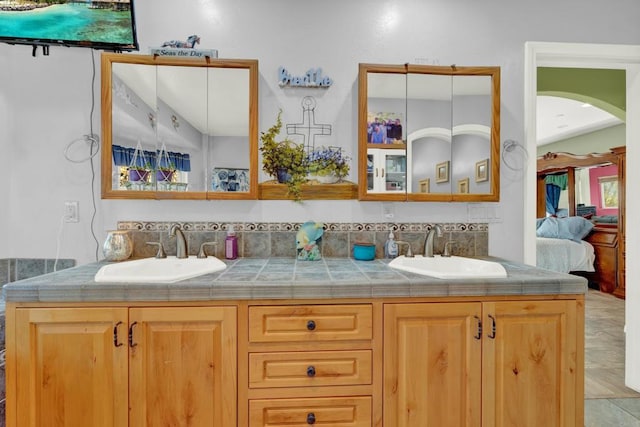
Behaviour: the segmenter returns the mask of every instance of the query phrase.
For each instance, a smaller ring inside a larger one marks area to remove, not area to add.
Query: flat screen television
[[[20,0],[0,1],[0,42],[12,44],[23,44],[36,46],[63,45],[118,51],[138,50],[138,45],[135,25],[133,0]]]

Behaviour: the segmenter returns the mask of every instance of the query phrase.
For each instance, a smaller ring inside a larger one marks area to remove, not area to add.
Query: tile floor
[[[624,300],[590,289],[586,299],[585,344],[585,427],[640,427],[640,394],[624,386]]]

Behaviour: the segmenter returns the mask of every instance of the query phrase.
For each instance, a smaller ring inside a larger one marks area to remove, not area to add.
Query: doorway
[[[640,155],[640,46],[527,42],[525,46],[525,78],[524,91],[525,113],[525,145],[529,153],[536,153],[536,119],[537,67],[593,68],[622,69],[626,70],[627,126],[626,140],[627,150],[627,194],[637,194],[640,189],[640,172],[638,162]],[[633,285],[626,296],[625,305],[626,309],[625,326],[626,338],[625,367],[625,380],[628,387],[640,391],[640,367],[633,366],[631,360],[640,360],[640,288]],[[536,262],[536,241],[535,230],[536,206],[536,155],[529,155],[524,190],[524,206],[523,222],[524,262],[533,266]],[[627,228],[626,259],[636,259],[640,252],[640,225],[630,221]],[[640,277],[640,267],[629,263],[626,273],[627,283],[636,283]],[[627,212],[636,212],[640,207],[640,199],[628,197]]]

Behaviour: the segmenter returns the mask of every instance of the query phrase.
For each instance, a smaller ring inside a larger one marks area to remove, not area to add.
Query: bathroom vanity
[[[584,366],[584,296],[587,280],[502,260],[508,278],[443,280],[392,270],[384,260],[323,259],[314,263],[281,258],[244,259],[230,261],[226,270],[170,284],[136,283],[96,283],[93,278],[101,262],[10,284],[4,288],[7,301],[7,425],[126,426],[274,426],[293,425],[354,426],[583,426]]]

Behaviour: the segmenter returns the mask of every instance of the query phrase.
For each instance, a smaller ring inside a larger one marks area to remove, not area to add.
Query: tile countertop
[[[583,294],[587,292],[587,281],[581,277],[553,272],[518,263],[492,258],[487,258],[502,263],[507,271],[508,277],[503,279],[490,279],[446,280],[399,271],[388,267],[388,260],[358,261],[347,258],[327,258],[317,261],[299,261],[288,258],[243,258],[226,262],[228,267],[222,271],[172,283],[96,283],[93,276],[105,262],[93,263],[10,283],[4,286],[3,293],[7,302],[35,302],[176,301],[276,299],[412,297]]]

